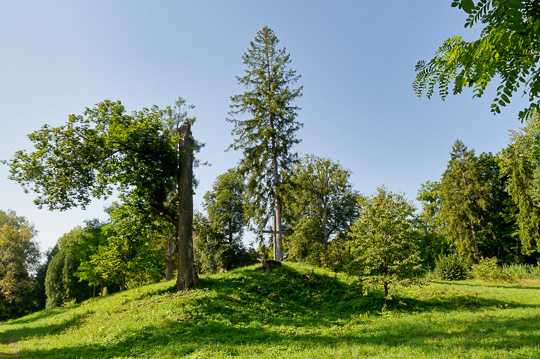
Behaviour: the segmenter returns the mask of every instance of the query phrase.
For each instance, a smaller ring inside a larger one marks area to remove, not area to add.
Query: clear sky
[[[138,0],[95,0],[67,1],[1,0],[0,5],[0,159],[10,159],[16,150],[32,148],[27,135],[45,124],[56,126],[66,122],[69,114],[78,114],[104,99],[121,100],[129,111],[154,105],[171,106],[179,95],[197,107],[189,113],[197,117],[193,135],[207,145],[199,155],[212,166],[197,169],[196,175],[200,180],[195,207],[201,211],[202,195],[209,190],[217,175],[236,165],[240,152],[224,152],[232,141],[230,124],[226,122],[231,96],[244,91],[235,80],[245,70],[241,58],[258,31],[265,26],[272,28],[291,56],[293,68],[302,76],[303,96],[297,103],[302,109],[297,120],[305,124],[298,134],[302,141],[295,149],[301,154],[311,153],[338,161],[353,172],[352,180],[357,190],[369,196],[383,183],[392,191],[403,191],[410,200],[414,199],[421,184],[428,180],[438,180],[445,168],[453,142],[458,138],[478,152],[497,152],[508,143],[508,130],[518,128],[517,112],[526,105],[524,98],[514,97],[512,105],[495,117],[488,111],[493,91],[488,91],[485,98],[473,100],[471,91],[445,100],[417,98],[411,86],[415,76],[414,67],[418,60],[430,58],[445,39],[458,34],[473,40],[479,31],[464,28],[465,13],[450,6],[451,0],[342,0],[338,1],[292,0],[257,1],[253,0],[208,1]],[[96,202],[85,211],[77,209],[61,212],[40,211],[33,203],[34,195],[24,193],[20,185],[7,179],[8,167],[0,164],[0,210],[12,209],[35,224],[42,250],[53,246],[59,237],[87,219],[104,218],[103,202]]]

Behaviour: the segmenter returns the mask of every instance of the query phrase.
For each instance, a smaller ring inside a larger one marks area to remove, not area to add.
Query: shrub
[[[532,265],[528,264],[504,264],[501,269],[502,277],[507,280],[535,279],[540,279],[540,267],[536,267]]]
[[[502,272],[501,268],[497,264],[497,257],[491,258],[484,258],[480,259],[479,263],[472,266],[471,271],[472,276],[476,279],[491,280],[501,279],[505,279]]]
[[[437,278],[444,280],[462,280],[466,279],[468,275],[469,269],[468,265],[464,262],[462,258],[456,255],[440,255],[438,259],[435,262],[435,274]]]

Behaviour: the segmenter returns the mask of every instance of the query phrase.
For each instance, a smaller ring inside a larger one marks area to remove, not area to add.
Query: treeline
[[[488,265],[524,263],[537,264],[540,246],[539,189],[539,149],[536,138],[540,131],[540,120],[536,117],[522,129],[511,134],[509,145],[497,154],[485,153],[478,155],[458,140],[453,145],[447,167],[439,180],[422,184],[417,197],[422,206],[420,212],[402,194],[393,193],[383,186],[372,196],[362,195],[352,187],[350,171],[337,162],[310,154],[300,159],[289,173],[282,173],[283,179],[279,192],[283,205],[284,254],[287,260],[299,261],[363,276],[382,283],[387,295],[391,283],[408,281],[439,265],[454,261],[470,265],[480,263],[477,272]],[[0,286],[3,295],[0,299],[0,318],[6,319],[44,308],[49,308],[166,279],[172,279],[177,258],[174,252],[174,228],[133,197],[106,208],[109,219],[105,221],[91,220],[62,236],[55,247],[44,253],[44,263],[39,263],[41,255],[34,240],[35,230],[27,220],[11,211],[0,213]],[[194,213],[194,266],[199,274],[226,271],[272,257],[274,250],[272,236],[259,231],[257,237],[258,249],[246,248],[243,238],[249,219],[247,213],[246,178],[238,167],[217,177],[211,190],[204,195],[204,213]]]
[[[523,128],[511,133],[509,145],[497,154],[483,153],[477,156],[474,150],[470,150],[459,140],[454,143],[446,169],[439,181],[423,183],[417,199],[423,204],[421,219],[425,232],[431,236],[435,247],[440,246],[438,251],[446,254],[455,253],[469,263],[477,263],[484,258],[497,258],[498,263],[522,263],[537,264],[540,249],[539,184],[539,151],[537,137],[540,132],[538,115]]]
[[[161,109],[155,106],[128,114],[120,102],[104,101],[78,115],[71,115],[67,123],[58,127],[45,126],[29,135],[35,147],[33,152],[18,151],[9,162],[10,178],[37,194],[36,205],[53,210],[64,210],[79,206],[84,208],[94,198],[105,198],[117,192],[119,201],[106,210],[110,218],[103,222],[92,220],[61,237],[56,247],[47,252],[44,264],[38,265],[40,254],[33,240],[35,231],[28,221],[12,212],[2,213],[0,239],[0,317],[7,318],[45,307],[51,307],[164,279],[169,280],[176,276],[176,291],[197,285],[200,274],[224,271],[268,258],[300,261],[356,275],[383,286],[387,298],[392,284],[413,282],[428,270],[455,263],[458,271],[476,263],[537,263],[540,249],[540,177],[539,120],[534,116],[523,129],[512,134],[508,147],[496,155],[483,153],[478,156],[459,141],[454,144],[446,170],[438,181],[423,183],[417,198],[422,205],[421,212],[400,193],[393,193],[382,185],[373,196],[366,196],[353,189],[350,171],[331,159],[310,155],[299,158],[293,147],[301,141],[297,134],[302,125],[297,119],[299,108],[293,103],[302,93],[303,86],[295,86],[301,77],[290,66],[290,56],[269,27],[263,27],[242,57],[246,68],[237,81],[246,91],[231,97],[228,122],[233,124],[231,149],[242,151],[238,166],[219,176],[204,198],[204,213],[193,213],[193,167],[197,165],[196,153],[202,145],[194,139],[190,128],[195,121],[185,111],[192,108],[180,97],[175,105]],[[245,248],[243,237],[246,228],[256,233],[256,248]]]

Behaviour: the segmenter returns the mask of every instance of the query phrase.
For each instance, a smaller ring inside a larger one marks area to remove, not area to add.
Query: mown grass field
[[[381,292],[371,292],[364,296],[365,290],[354,278],[299,264],[288,264],[267,272],[256,271],[249,267],[222,274],[203,277],[200,288],[172,295],[173,282],[155,284],[65,307],[42,311],[13,321],[0,323],[0,358],[227,358],[231,357],[258,358],[540,358],[540,281],[529,280],[511,284],[472,281],[454,282],[431,282],[422,287],[398,288],[397,294],[384,310]]]

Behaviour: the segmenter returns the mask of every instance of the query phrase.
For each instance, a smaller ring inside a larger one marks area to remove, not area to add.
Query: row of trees
[[[458,253],[469,262],[477,262],[480,258],[495,257],[501,262],[512,263],[528,262],[535,263],[540,251],[540,223],[539,219],[540,199],[538,195],[540,160],[536,137],[540,134],[540,122],[537,115],[533,117],[524,128],[511,134],[509,145],[498,154],[483,153],[476,157],[474,150],[470,150],[459,140],[454,143],[448,165],[440,180],[423,184],[418,197],[423,206],[422,220],[426,229],[434,238],[438,237],[443,238],[448,251],[452,250]]]
[[[239,167],[219,177],[212,190],[205,198],[206,215],[193,214],[192,194],[194,154],[199,146],[191,135],[192,119],[187,117],[184,100],[180,99],[174,107],[145,109],[128,115],[120,102],[104,101],[80,116],[72,115],[66,125],[55,128],[45,126],[29,136],[36,148],[31,154],[20,150],[10,162],[11,178],[39,194],[36,204],[61,210],[87,205],[93,197],[106,197],[118,190],[120,202],[111,208],[109,223],[99,225],[99,236],[87,228],[79,229],[85,235],[72,233],[59,243],[58,262],[53,267],[67,272],[76,267],[77,276],[95,288],[113,280],[121,289],[132,281],[152,280],[152,263],[166,264],[167,279],[171,277],[171,262],[178,266],[176,290],[188,288],[198,282],[197,273],[235,266],[254,256],[242,246],[243,223],[263,236],[267,231],[272,234],[271,251],[276,259],[288,258],[381,277],[385,288],[393,281],[418,271],[421,257],[429,264],[440,253],[456,251],[471,262],[492,254],[506,261],[518,261],[538,250],[537,229],[538,193],[536,123],[533,119],[524,131],[514,134],[509,147],[499,155],[483,154],[478,157],[457,141],[447,168],[440,181],[426,183],[418,194],[425,210],[420,216],[414,215],[414,207],[401,196],[380,188],[375,196],[367,198],[351,190],[350,172],[330,160],[309,156],[299,160],[292,147],[300,141],[296,133],[303,125],[296,120],[298,110],[293,101],[301,96],[302,87],[293,88],[300,76],[289,68],[290,58],[271,29],[264,27],[244,55],[245,75],[236,79],[247,91],[231,98],[230,122],[234,124],[232,149],[243,151]],[[479,42],[467,43],[459,39],[450,39],[430,62],[419,62],[415,89],[419,95],[426,89],[429,98],[438,83],[441,96],[447,96],[449,82],[455,81],[455,94],[465,86],[475,86],[478,97],[497,73],[504,79],[493,108],[497,113],[520,83],[526,84],[531,100],[537,97],[535,72],[530,73],[537,60],[534,49],[537,3],[524,0],[475,3],[471,0],[455,0],[453,4],[472,14],[467,23],[470,27],[479,20],[488,25]],[[531,119],[535,108],[535,104],[522,113],[522,118]],[[61,292],[69,292],[69,281],[63,279]],[[156,273],[165,270],[156,264]]]

